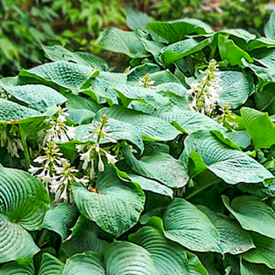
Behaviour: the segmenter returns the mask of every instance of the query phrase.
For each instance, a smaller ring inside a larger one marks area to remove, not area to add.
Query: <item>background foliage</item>
[[[90,52],[99,53],[100,49],[94,43],[100,32],[104,28],[108,26],[126,26],[122,8],[128,4],[132,4],[136,8],[145,12],[157,19],[167,21],[187,17],[198,18],[211,25],[216,29],[225,28],[235,28],[254,29],[262,34],[263,26],[274,7],[273,1],[263,0],[244,1],[232,0],[179,1],[179,0],[148,1],[88,0],[59,0],[55,1],[49,0],[0,0],[0,75],[7,75],[16,74],[20,67],[29,68],[34,64],[38,64],[43,56],[40,49],[40,44],[48,45],[59,44],[66,46],[72,50],[82,50]],[[112,58],[108,53],[106,57]]]

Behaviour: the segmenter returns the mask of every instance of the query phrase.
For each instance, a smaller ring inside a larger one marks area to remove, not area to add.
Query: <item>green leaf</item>
[[[233,40],[229,39],[224,36],[220,34],[218,37],[218,42],[219,52],[222,60],[226,60],[229,64],[233,66],[242,64],[242,58],[243,58],[250,62],[253,62],[253,60],[249,55],[249,54],[240,48],[235,44]]]
[[[49,197],[44,186],[34,177],[25,172],[15,169],[5,168],[0,165],[0,241],[1,245],[0,250],[0,263],[27,258],[31,257],[39,251],[39,249],[35,244],[30,234],[25,229],[32,231],[40,229],[45,213],[49,207]]]
[[[156,117],[132,110],[124,108],[120,106],[114,106],[110,108],[103,108],[96,114],[96,119],[99,119],[104,113],[109,117],[123,122],[128,123],[135,127],[142,135],[143,140],[158,141],[162,141],[173,140],[179,133],[171,124],[157,117]]]
[[[160,274],[155,267],[152,257],[149,252],[140,246],[132,243],[126,242],[115,242],[107,246],[105,256],[106,268],[107,274],[112,274],[127,275],[131,274],[140,275],[160,275]]]
[[[58,259],[50,254],[46,253],[43,253],[40,268],[38,272],[38,275],[61,275],[64,268],[64,263],[63,263]]]
[[[266,37],[271,39],[275,39],[275,12],[273,11],[268,22],[267,23],[264,28],[264,32]]]
[[[119,29],[115,28],[108,28],[103,31],[100,36],[98,40],[99,44],[105,49],[111,51],[125,54],[132,58],[141,58],[146,57],[150,55],[145,49],[136,32],[133,32],[123,31]]]
[[[108,121],[108,125],[110,128],[105,132],[109,134],[110,134],[111,138],[117,140],[126,140],[137,146],[140,150],[142,153],[144,149],[144,145],[141,137],[141,133],[134,127],[131,124],[124,122],[119,121],[115,119],[110,118]],[[94,122],[90,124],[82,125],[76,128],[75,133],[76,133],[74,139],[82,142],[86,142],[88,140],[92,140],[96,143],[96,138],[89,137],[91,138],[87,139],[83,138],[86,137],[91,133],[88,132],[92,130],[90,128],[95,126],[95,120]],[[101,140],[100,138],[100,143],[110,143],[110,141],[103,138]]]
[[[4,265],[0,268],[0,275],[34,275],[34,267],[33,263],[31,263],[27,265],[21,265],[15,262],[11,262]],[[53,275],[55,275],[54,273]]]
[[[98,76],[99,72],[91,67],[80,65],[74,63],[62,61],[53,62],[44,64],[36,67],[29,70],[24,70],[20,71],[20,77],[28,77],[36,80],[43,83],[50,84],[55,84],[66,89],[75,91],[79,91],[87,81],[94,77]]]
[[[244,149],[248,147],[251,143],[251,138],[249,134],[246,130],[242,131],[238,131],[226,133],[226,136],[236,144],[239,148]]]
[[[129,147],[125,147],[122,151],[124,155],[127,164],[137,173],[141,175],[161,182],[170,187],[176,188],[180,188],[186,185],[189,179],[189,176],[186,170],[181,161],[174,159],[171,155],[164,153],[160,152],[156,152],[152,155],[142,157],[141,160],[137,160],[131,151]]]
[[[237,197],[232,200],[231,207],[229,203],[229,198],[224,195],[222,197],[225,206],[238,221],[242,227],[246,230],[253,231],[265,236],[275,239],[275,233],[273,229],[275,225],[275,214],[272,208],[267,205],[257,198],[252,196],[245,195]]]
[[[255,248],[253,241],[249,233],[241,228],[237,222],[231,220],[226,216],[212,211],[204,206],[201,205],[197,207],[207,215],[210,220],[218,231],[220,235],[221,240],[221,244],[222,254],[229,253],[234,255],[238,254],[242,254],[250,249]]]
[[[42,46],[42,50],[43,50],[47,58],[48,58],[53,61],[64,61],[77,63],[77,64],[86,66],[90,66],[96,69],[105,71],[108,70],[108,66],[106,62],[100,58],[94,55],[89,53],[79,52],[72,52],[63,47],[59,45],[56,45],[52,46]]]
[[[243,261],[241,261],[240,268],[241,275],[274,275],[275,273],[275,271],[273,270],[268,269],[266,266],[262,265],[251,264],[247,262]]]
[[[133,100],[138,100],[142,102],[147,103],[151,105],[156,108],[158,108],[168,103],[168,99],[162,96],[153,90],[148,88],[138,87],[140,86],[120,85],[116,85],[114,88],[118,95],[122,96],[121,101],[125,96],[127,100],[128,99]],[[127,103],[125,107],[128,105]]]
[[[118,104],[118,97],[117,93],[113,90],[113,87],[118,84],[126,84],[127,80],[127,74],[123,73],[122,73],[100,72],[99,76],[96,78],[91,80],[91,86],[87,89],[83,90],[82,92],[88,95],[93,98],[96,102],[100,103],[104,103],[106,99],[109,104],[109,105]],[[103,101],[102,102],[103,97],[105,100]]]
[[[175,198],[169,205],[165,211],[163,218],[163,228],[165,237],[180,244],[185,247],[191,250],[201,252],[207,252],[211,251],[216,252],[221,252],[220,241],[220,236],[217,230],[206,215],[202,212],[195,206],[189,202],[183,199]]]
[[[152,256],[154,264],[161,275],[171,274],[171,271],[173,271],[173,275],[194,274],[192,275],[208,275],[207,270],[203,266],[197,257],[197,256],[187,251],[181,246],[178,244],[168,240],[164,236],[159,230],[150,226],[144,226],[135,233],[129,236],[129,240],[141,246],[147,250]]]
[[[98,257],[96,253],[92,252],[85,252],[85,253],[72,256],[67,262],[63,272],[62,275],[91,275],[89,274],[98,275],[104,275],[106,274],[104,270],[102,262]]]
[[[129,5],[125,7],[126,13],[126,23],[128,27],[132,30],[141,30],[146,32],[147,31],[146,26],[149,23],[153,21],[145,14],[139,11],[135,10],[130,6]]]
[[[67,94],[68,100],[66,104],[66,106],[69,114],[68,119],[70,119],[76,123],[82,124],[89,123],[94,117],[96,112],[100,109],[100,105],[91,99],[88,99],[77,95],[71,94]]]
[[[274,261],[275,255],[275,240],[270,238],[265,237],[258,234],[253,233],[252,235],[256,248],[253,249],[247,252],[242,255],[242,258],[251,263],[264,264],[268,267],[272,269],[275,269],[275,265]]]
[[[14,86],[12,85],[7,85],[2,81],[0,85],[3,89],[18,100],[27,104],[31,108],[35,109],[43,113],[48,107],[55,105],[60,105],[67,101],[66,97],[65,97],[55,90],[49,87],[42,85],[34,85],[34,84]]]
[[[216,135],[207,131],[198,131],[188,136],[185,140],[185,148],[182,157],[184,158],[188,157],[192,159],[195,165],[195,169],[194,176],[202,172],[203,170],[208,169],[227,183],[230,184],[236,184],[241,182],[252,183],[262,182],[265,179],[273,177],[271,173],[255,160],[239,150],[234,149],[228,144],[223,143]]]
[[[62,203],[53,209],[50,210],[46,213],[42,227],[55,232],[60,235],[63,241],[68,237],[70,228],[74,225],[76,221],[78,216],[78,212],[76,208],[72,205],[66,203]]]
[[[161,113],[159,116],[163,119],[171,123],[179,130],[184,133],[190,134],[197,131],[202,130],[212,130],[225,131],[225,128],[219,124],[214,120],[200,113],[186,110],[176,110],[169,112]]]
[[[215,32],[206,24],[199,20],[195,19],[191,19],[185,18],[186,19],[175,20],[177,21],[165,22],[152,22],[147,25],[147,28],[160,36],[171,43],[179,41],[184,39],[187,35],[194,34],[207,34]]]
[[[165,69],[167,70],[158,71],[160,72],[155,72],[150,74],[150,79],[155,82],[154,83],[155,86],[168,83],[176,83],[182,85],[182,84],[178,78],[173,74],[169,71],[171,70]]]
[[[249,96],[252,92],[252,80],[244,75],[242,72],[232,71],[226,71],[222,73],[220,77],[222,81],[221,84],[220,84],[223,90],[219,97],[219,103],[223,104],[226,103],[233,109],[237,108],[246,102]]]
[[[132,174],[127,175],[129,176],[130,180],[136,183],[140,186],[142,190],[149,191],[158,194],[171,197],[172,199],[173,195],[173,190],[165,186],[154,180],[150,179],[138,175]]]
[[[25,119],[30,117],[34,117],[41,116],[41,113],[36,110],[23,106],[11,101],[4,99],[0,98],[0,121],[5,122],[14,122]]]
[[[216,33],[223,34],[228,34],[235,37],[243,39],[246,43],[250,43],[248,42],[253,41],[256,39],[256,35],[250,33],[245,30],[241,29],[227,29],[219,31]]]
[[[133,183],[121,181],[117,176],[113,167],[106,167],[106,171],[100,174],[95,187],[100,193],[89,192],[86,188],[78,186],[74,186],[73,192],[74,200],[78,209],[86,218],[95,222],[100,227],[107,232],[117,237],[121,236],[125,232],[127,231],[137,223],[141,212],[142,212],[145,200],[142,190]]]
[[[261,148],[270,148],[274,143],[275,145],[275,125],[271,120],[267,113],[263,113],[254,109],[246,107],[241,108],[241,113],[246,129],[250,135],[252,139],[255,149],[256,150],[260,149]]]
[[[176,61],[199,51],[200,51],[210,44],[212,40],[212,38],[205,39],[201,41],[198,41],[193,38],[183,40],[170,45],[162,49],[161,54],[161,59],[165,65],[166,66],[168,66]]]
[[[100,237],[101,230],[92,222],[88,220],[83,216],[80,216],[75,225],[72,229],[72,233],[70,237],[66,241],[62,243],[62,247],[61,248],[64,252],[67,257],[70,257],[77,253],[82,253],[86,251],[92,251],[96,252],[100,255],[103,255],[103,251],[105,246],[106,246],[107,242]]]

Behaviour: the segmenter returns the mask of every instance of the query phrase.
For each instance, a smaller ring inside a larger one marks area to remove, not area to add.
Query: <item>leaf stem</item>
[[[28,169],[30,165],[30,157],[27,143],[26,138],[26,136],[23,129],[22,128],[21,124],[19,124],[19,129],[22,142],[23,150],[24,148],[24,153],[26,164],[26,168]]]

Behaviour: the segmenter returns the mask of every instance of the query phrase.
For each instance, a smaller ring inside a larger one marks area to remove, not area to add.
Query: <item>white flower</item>
[[[101,158],[101,156],[102,155],[98,154],[98,170],[101,172],[105,171],[104,170],[104,164]]]
[[[95,177],[94,161],[92,158],[91,162],[90,177],[92,179],[96,178]]]
[[[105,151],[105,155],[107,159],[108,163],[109,164],[113,164],[114,165],[118,160],[117,161],[116,156],[114,156],[106,152]]]
[[[91,160],[90,156],[92,148],[91,148],[85,153],[80,154],[80,160],[83,160],[84,161],[82,167],[82,169],[86,170],[88,166],[88,165]]]
[[[30,168],[28,170],[32,175],[35,174],[40,170],[41,170],[41,167],[35,167],[31,165],[30,164]]]

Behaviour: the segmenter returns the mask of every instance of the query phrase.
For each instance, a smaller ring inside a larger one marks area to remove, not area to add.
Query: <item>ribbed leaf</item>
[[[91,67],[80,65],[70,62],[60,61],[48,63],[41,65],[29,70],[22,70],[20,73],[20,77],[27,77],[35,79],[42,83],[46,83],[55,84],[66,89],[78,91],[88,80],[94,77],[98,76],[99,72]]]
[[[275,271],[273,270],[268,269],[267,267],[263,265],[253,264],[249,263],[245,261],[241,261],[240,268],[240,274],[243,275],[275,275]]]
[[[15,122],[21,120],[31,117],[34,117],[41,116],[41,113],[36,110],[23,106],[20,105],[14,102],[4,99],[0,98],[0,121],[11,121]]]
[[[43,221],[45,213],[49,207],[49,198],[44,186],[38,180],[27,173],[19,170],[6,168],[0,166],[0,237],[0,263],[6,262],[23,258],[27,258],[32,256],[40,250],[34,243],[31,237],[24,228],[28,230],[35,230],[39,229]]]
[[[226,71],[222,73],[220,77],[222,81],[220,85],[223,89],[223,90],[219,97],[219,102],[222,104],[227,103],[230,107],[234,109],[239,107],[240,106],[245,103],[252,91],[252,81],[241,72],[233,71]]]
[[[275,125],[271,120],[267,113],[263,113],[254,109],[246,107],[241,108],[241,114],[246,128],[252,138],[255,149],[256,151],[260,148],[270,148],[274,143],[275,145]]]
[[[160,181],[161,182],[170,187],[178,188],[182,187],[188,183],[189,177],[187,171],[183,165],[182,162],[175,159],[170,155],[165,153],[156,152],[152,155],[142,157],[141,160],[137,160],[131,151],[129,147],[124,147],[123,152],[124,156],[127,163],[135,172],[143,176]]]
[[[105,102],[105,100],[110,104],[108,105],[118,104],[118,97],[117,93],[113,90],[113,87],[118,84],[126,84],[127,80],[127,74],[123,73],[122,73],[100,72],[100,73],[98,77],[91,80],[91,85],[90,87],[82,92],[90,96],[95,100],[100,103]],[[103,98],[106,99],[102,101]]]
[[[147,29],[151,30],[166,40],[172,43],[183,39],[187,36],[185,35],[194,34],[202,34],[213,33],[214,31],[206,24],[199,20],[195,19],[191,19],[185,18],[186,19],[175,20],[177,21],[165,22],[152,22],[147,25]]]
[[[186,133],[190,134],[199,130],[214,130],[225,131],[225,128],[219,124],[214,120],[200,113],[191,111],[184,110],[180,110],[178,111],[162,113],[160,115],[161,118],[173,124],[176,128],[184,133]]]
[[[114,106],[111,108],[103,108],[97,113],[96,118],[100,118],[104,114],[108,115],[111,118],[124,122],[128,123],[132,125],[142,134],[143,140],[157,141],[161,141],[170,140],[174,139],[179,133],[171,124],[157,117],[156,117],[132,110],[124,108],[120,106]]]
[[[218,231],[211,222],[208,217],[195,206],[187,201],[183,199],[175,198],[169,205],[165,211],[163,218],[163,225],[164,233],[165,237],[180,244],[185,247],[193,251],[206,252],[210,251],[221,252],[220,241],[220,236]]]
[[[42,262],[41,260],[40,268],[38,272],[38,275],[61,275],[64,268],[64,263],[62,262],[58,259],[50,254],[46,253],[44,253],[42,257]]]
[[[129,237],[130,241],[131,241],[143,247],[152,255],[154,263],[157,269],[161,275],[166,275],[170,274],[177,275],[187,275],[191,274],[204,275],[208,275],[208,273],[199,260],[194,254],[188,252],[180,245],[166,239],[162,233],[157,229],[149,226],[145,226]],[[189,263],[189,258],[192,258],[192,264]]]
[[[240,38],[244,40],[248,43],[250,41],[251,41],[255,40],[256,36],[257,35],[252,34],[245,30],[241,29],[227,29],[219,31],[216,33],[228,34],[235,37]]]
[[[155,267],[152,257],[147,250],[135,244],[127,242],[114,242],[107,247],[105,255],[106,271],[107,274],[132,275],[160,275],[160,274]]]
[[[231,220],[226,216],[221,214],[215,213],[206,207],[204,206],[197,207],[208,216],[208,217],[220,234],[221,242],[222,253],[238,254],[244,253],[246,251],[255,247],[252,238],[249,233],[241,228],[238,223]]]
[[[102,233],[97,226],[92,222],[88,220],[82,216],[80,216],[77,222],[72,230],[72,234],[66,241],[62,243],[62,249],[67,257],[70,257],[77,253],[82,253],[88,251],[92,251],[96,252],[100,255],[103,255],[103,250],[107,243],[105,240],[100,239],[99,233]]]
[[[25,103],[30,107],[39,111],[43,112],[49,107],[54,105],[61,104],[68,100],[65,97],[55,90],[51,88],[44,85],[37,84],[21,85],[17,86],[7,85],[3,82],[0,82],[0,86],[11,95],[15,97],[18,100]]]
[[[135,10],[130,6],[126,6],[125,11],[126,9],[126,23],[128,27],[132,30],[141,30],[146,32],[147,31],[146,26],[149,23],[153,21],[145,14],[139,11]]]
[[[251,196],[243,195],[245,196],[240,196],[233,199],[230,207],[229,198],[225,196],[222,196],[223,201],[225,206],[238,221],[242,227],[246,230],[253,231],[265,236],[275,239],[275,231],[273,230],[275,226],[275,214],[273,209],[264,203],[259,199],[255,197]]]
[[[84,253],[75,255],[68,260],[66,264],[65,268],[62,274],[63,275],[92,275],[90,274],[97,275],[104,275],[106,274],[103,267],[101,260],[98,257],[96,253],[92,252],[86,252]]]
[[[182,85],[182,84],[178,78],[173,74],[169,71],[171,70],[165,69],[167,70],[164,70],[150,74],[150,79],[153,81],[155,86],[168,83],[176,83]]]
[[[253,60],[248,53],[243,50],[236,45],[233,40],[229,39],[224,36],[220,34],[219,34],[218,38],[218,42],[219,52],[222,60],[226,60],[229,64],[233,66],[242,64],[242,58],[243,58],[250,62],[253,62]]]
[[[251,138],[249,134],[246,130],[242,131],[237,131],[226,133],[226,136],[234,142],[239,148],[243,149],[248,147],[251,143]]]
[[[156,108],[158,108],[168,103],[168,99],[155,92],[154,90],[146,88],[136,86],[124,85],[116,85],[114,88],[117,93],[121,96],[122,96],[121,100],[123,101],[123,97],[127,98],[129,102],[129,100],[138,100],[149,104]],[[127,106],[128,104],[124,105]]]
[[[70,119],[76,123],[83,124],[91,122],[94,117],[96,112],[101,108],[100,105],[91,99],[88,99],[77,95],[71,94],[67,94],[68,100],[66,104],[66,108],[68,109],[68,113],[69,113],[68,119]]]
[[[261,182],[265,179],[274,177],[271,173],[255,160],[238,150],[236,150],[222,142],[217,136],[212,133],[205,131],[198,131],[188,136],[185,140],[185,149],[183,155],[189,157],[193,160],[195,167],[194,175],[202,172],[203,170],[208,169],[229,184],[234,184],[242,182],[251,183]]]
[[[0,268],[0,275],[34,275],[35,273],[33,262],[27,265],[19,265],[18,263],[12,262],[13,263],[8,263],[4,265]]]
[[[0,264],[3,263],[15,260],[29,258],[39,252],[39,249],[34,242],[30,234],[21,226],[17,224],[12,222],[4,215],[0,214]]]
[[[210,44],[213,38],[209,38],[202,41],[198,41],[193,38],[189,39],[183,40],[170,45],[166,47],[161,50],[161,59],[165,65],[166,66],[168,66],[178,60],[182,58],[190,55],[199,51],[200,51]]]
[[[172,198],[173,196],[173,190],[165,186],[154,180],[150,179],[137,175],[133,174],[129,174],[129,178],[134,182],[140,185],[141,189],[152,192],[158,194],[168,196]]]
[[[274,39],[275,37],[275,13],[274,11],[271,15],[269,20],[265,26],[264,31],[266,37],[269,38]]]
[[[70,228],[72,228],[76,221],[78,216],[78,212],[76,208],[72,205],[66,203],[62,203],[53,209],[50,210],[46,213],[42,227],[55,232],[61,236],[62,240],[64,240],[68,237]]]
[[[63,61],[74,62],[81,65],[90,66],[96,69],[101,70],[108,70],[108,66],[106,62],[100,58],[94,55],[89,53],[79,52],[72,52],[59,45],[55,45],[51,47],[47,46],[43,46],[42,48],[44,52],[47,57],[48,58],[53,61]]]
[[[125,183],[118,178],[113,167],[106,167],[106,171],[100,174],[95,187],[99,193],[89,192],[86,188],[78,186],[74,188],[73,193],[74,199],[78,209],[86,218],[97,223],[97,225],[107,232],[117,237],[121,236],[125,232],[135,225],[138,222],[141,211],[142,212],[145,199],[142,190],[133,183]]]
[[[134,127],[131,124],[119,121],[115,119],[110,118],[108,126],[110,127],[106,132],[106,133],[110,134],[112,139],[119,140],[126,140],[134,144],[135,145],[142,151],[144,150],[144,145],[141,137],[141,133]],[[80,125],[82,126],[77,127],[75,132],[76,134],[74,139],[84,142],[88,140],[92,140],[96,143],[96,138],[89,137],[89,139],[82,139],[90,134],[89,131],[91,131],[90,127],[93,127],[95,122],[94,123],[85,125]],[[110,141],[103,138],[99,141],[102,143],[109,143]]]
[[[103,48],[113,52],[122,53],[127,55],[132,58],[141,58],[146,57],[150,55],[146,50],[143,45],[138,36],[135,32],[129,32],[123,31],[119,29],[113,28],[108,28],[103,31],[100,36],[98,40],[100,44]]]
[[[252,235],[256,248],[253,249],[243,254],[242,257],[243,258],[247,261],[252,263],[263,264],[272,269],[275,269],[275,260],[274,262],[275,256],[275,240],[270,238],[265,237],[258,234],[253,233]]]

